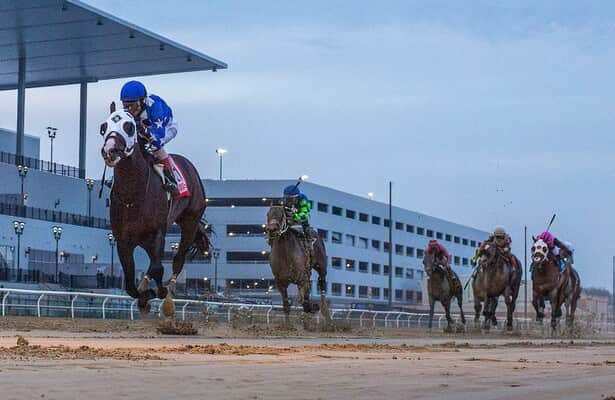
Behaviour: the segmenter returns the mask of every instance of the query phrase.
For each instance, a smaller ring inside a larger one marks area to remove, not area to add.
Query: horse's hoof
[[[161,306],[161,311],[164,317],[165,317],[169,318],[174,316],[175,312],[175,308],[174,303],[171,297],[167,295],[164,300]]]
[[[159,287],[161,288],[158,288],[157,297],[160,299],[165,299],[167,296],[169,292],[167,288],[163,287]]]
[[[139,305],[139,310],[142,315],[146,315],[150,313],[151,309],[151,305],[148,303],[144,304],[146,305]]]

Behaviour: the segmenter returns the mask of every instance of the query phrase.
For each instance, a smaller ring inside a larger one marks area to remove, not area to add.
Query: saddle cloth
[[[190,191],[186,182],[183,172],[175,162],[173,157],[169,156],[168,160],[173,174],[177,183],[179,194],[173,197],[175,199],[183,198],[190,196]],[[159,176],[160,176],[164,183],[166,179],[163,171],[162,164],[155,164],[155,169]]]

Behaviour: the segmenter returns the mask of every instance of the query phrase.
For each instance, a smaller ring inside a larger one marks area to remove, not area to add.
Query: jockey
[[[553,258],[558,264],[561,270],[565,269],[566,262],[574,263],[573,258],[574,248],[570,242],[563,242],[559,240],[551,233],[545,230],[534,239],[542,239],[547,245]]]
[[[472,260],[474,265],[479,258],[482,254],[487,245],[495,245],[502,255],[507,258],[510,263],[518,269],[520,270],[521,266],[519,264],[517,259],[512,255],[511,250],[511,246],[512,240],[510,236],[506,231],[504,227],[500,226],[496,226],[493,231],[489,238],[482,243],[477,250]]]
[[[451,258],[446,248],[440,243],[436,240],[430,240],[425,250],[425,254],[429,256],[429,255],[434,254],[435,258],[435,262],[443,267],[446,273],[449,283],[453,287],[454,285],[452,271],[450,264]]]
[[[152,153],[158,162],[163,165],[164,176],[166,176],[165,189],[175,197],[179,194],[178,184],[172,169],[172,162],[171,158],[164,148],[164,145],[174,138],[177,134],[177,126],[173,119],[173,114],[171,109],[163,99],[153,94],[148,95],[145,87],[140,81],[129,81],[123,85],[120,96],[124,110],[131,114],[135,119],[139,134],[147,140],[152,145]]]
[[[306,239],[309,243],[311,248],[312,242],[311,228],[309,224],[310,212],[312,207],[308,197],[299,190],[298,185],[289,185],[283,190],[284,198],[284,205],[288,215],[295,224],[301,224],[303,228],[303,232]]]
[[[436,240],[430,240],[425,250],[425,254],[428,255],[434,254],[436,262],[445,268],[445,269],[450,270],[450,256],[446,248],[440,243]]]

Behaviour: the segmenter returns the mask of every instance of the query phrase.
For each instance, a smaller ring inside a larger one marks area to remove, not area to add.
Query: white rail
[[[117,318],[121,315],[128,315],[131,320],[135,320],[135,307],[138,301],[126,295],[80,292],[16,289],[10,288],[0,288],[1,312],[3,317],[8,315],[8,308],[35,309],[35,314],[40,318],[43,314],[41,310],[45,308],[52,310],[62,310],[69,314],[74,319],[77,311],[89,312],[91,317],[92,312],[100,311],[100,316],[104,319],[108,318],[111,312],[116,312]],[[272,324],[275,309],[277,317],[282,317],[282,306],[238,303],[231,303],[184,299],[174,299],[178,316],[184,321],[189,314],[195,314],[208,319],[210,314],[217,315],[224,321],[231,322],[234,314],[242,312],[249,316],[254,315],[261,317],[266,324]],[[374,327],[382,326],[388,328],[426,328],[429,322],[429,316],[424,313],[417,313],[397,311],[376,311],[334,308],[329,310],[331,319],[355,324],[361,327],[366,325]],[[436,313],[433,318],[433,326],[441,329],[446,322],[445,315],[441,313]],[[28,295],[35,304],[10,304],[8,300]],[[615,325],[602,322],[592,325],[603,332],[615,332]],[[529,329],[532,321],[520,318],[516,318],[515,322],[517,327]],[[66,305],[42,305],[42,300],[52,301],[62,297]],[[78,306],[77,299],[82,300],[101,300],[99,305],[90,304]],[[190,305],[202,307],[200,311],[187,311]],[[123,303],[123,306],[114,306],[108,304],[112,300]],[[153,299],[157,306],[156,310],[160,312],[161,300]],[[453,320],[460,321],[460,315],[452,314]],[[504,324],[498,324],[501,330]],[[300,306],[293,309],[302,310]]]

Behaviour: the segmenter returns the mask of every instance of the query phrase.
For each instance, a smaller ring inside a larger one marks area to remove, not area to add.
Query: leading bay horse
[[[513,315],[519,291],[522,276],[519,262],[514,255],[508,256],[504,255],[500,249],[494,244],[487,244],[484,249],[476,275],[473,281],[473,286],[475,309],[476,312],[475,321],[479,321],[481,308],[483,308],[483,329],[489,330],[492,324],[495,324],[495,314],[499,297],[503,295],[507,308],[507,329],[512,331],[513,325]],[[517,266],[513,265],[512,262],[516,262]],[[480,304],[484,301],[484,305]]]
[[[425,271],[428,277],[427,286],[429,298],[430,310],[428,328],[432,329],[432,322],[434,311],[435,301],[440,301],[444,308],[447,321],[447,331],[452,331],[454,322],[451,317],[450,313],[451,301],[454,296],[457,300],[460,309],[461,323],[465,325],[465,318],[462,305],[463,297],[463,290],[460,279],[456,273],[451,270],[453,277],[451,284],[444,267],[436,262],[436,253],[432,252],[429,254],[425,253],[423,261]]]
[[[209,250],[209,242],[205,225],[201,219],[206,207],[205,192],[197,170],[188,160],[181,156],[172,155],[176,165],[182,170],[191,196],[169,201],[161,179],[154,169],[152,157],[145,148],[143,139],[139,140],[134,119],[128,112],[115,110],[115,103],[111,104],[111,114],[105,123],[101,124],[100,133],[105,140],[101,153],[106,165],[114,169],[114,181],[110,198],[110,218],[113,234],[116,238],[118,255],[124,272],[126,292],[132,297],[138,299],[138,305],[141,313],[148,313],[150,308],[148,301],[156,297],[164,300],[161,308],[164,315],[168,317],[174,314],[173,298],[176,288],[176,280],[182,270],[186,256],[190,251],[205,253]],[[162,263],[167,227],[175,221],[181,228],[181,237],[178,249],[173,259],[173,270],[167,289],[163,285],[163,267]],[[150,260],[149,267],[138,288],[135,283],[135,264],[133,253],[137,245],[145,250]],[[157,286],[157,292],[149,288],[150,279],[154,280]]]
[[[288,286],[292,283],[298,286],[298,303],[302,304],[305,313],[313,312],[310,300],[311,284],[311,272],[313,268],[318,273],[318,287],[320,294],[320,309],[323,316],[328,323],[329,315],[326,299],[326,269],[327,257],[324,242],[317,232],[312,229],[312,237],[317,239],[313,245],[312,259],[308,256],[304,238],[299,236],[303,234],[295,231],[288,222],[286,211],[283,206],[272,206],[268,212],[265,228],[271,248],[269,258],[270,264],[277,288],[281,294],[286,323],[289,324],[290,304],[288,297]]]
[[[577,304],[581,291],[580,279],[578,274],[569,261],[566,264],[565,270],[561,273],[557,262],[554,258],[549,256],[550,251],[547,244],[541,239],[535,240],[531,248],[532,262],[532,274],[533,296],[532,303],[536,311],[536,319],[541,323],[544,317],[545,299],[549,300],[551,307],[551,327],[554,335],[557,324],[557,319],[562,315],[560,306],[565,305],[566,313],[566,321],[568,328],[572,327]],[[566,249],[560,249],[563,258],[566,259]]]

